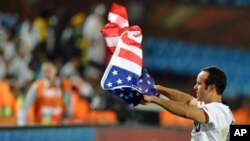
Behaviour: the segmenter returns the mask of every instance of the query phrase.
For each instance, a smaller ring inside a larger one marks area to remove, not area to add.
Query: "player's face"
[[[204,71],[201,71],[197,77],[196,86],[195,84],[194,89],[196,93],[197,98],[199,101],[203,101],[206,102],[207,96],[208,98],[209,90],[207,88],[205,81],[206,80],[208,76],[208,72]]]

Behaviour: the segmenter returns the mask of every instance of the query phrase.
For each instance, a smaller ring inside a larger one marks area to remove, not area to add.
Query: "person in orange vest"
[[[69,116],[72,110],[71,107],[71,102],[70,98],[71,90],[70,82],[64,79],[57,78],[57,69],[55,65],[53,63],[49,62],[44,62],[41,67],[42,74],[42,78],[37,80],[33,83],[29,89],[25,98],[24,106],[22,108],[19,114],[18,119],[18,125],[22,126],[26,124],[27,112],[30,106],[34,105],[35,121],[33,121],[37,124],[44,125],[57,125],[62,123],[64,119],[64,118]]]
[[[12,77],[9,77],[9,75],[5,77],[4,80],[0,80],[0,98],[1,96],[0,101],[0,117],[14,117],[15,115],[15,98],[13,92],[12,92],[10,87],[10,83],[12,79]]]
[[[22,104],[23,99],[23,95],[21,90],[19,86],[18,87],[17,78],[12,74],[6,74],[3,80],[0,80],[0,97],[1,95],[0,102],[0,125],[16,125],[17,123],[17,116],[19,112],[20,108]],[[29,110],[28,113],[28,117],[30,118],[33,114],[31,110]]]

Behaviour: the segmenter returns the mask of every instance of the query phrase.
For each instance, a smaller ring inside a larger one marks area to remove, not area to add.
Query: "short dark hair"
[[[202,70],[203,71],[209,72],[208,77],[205,81],[207,87],[208,86],[212,84],[214,84],[216,86],[216,90],[219,95],[222,95],[226,87],[227,83],[227,79],[225,73],[217,67],[211,66],[213,67],[207,67]]]

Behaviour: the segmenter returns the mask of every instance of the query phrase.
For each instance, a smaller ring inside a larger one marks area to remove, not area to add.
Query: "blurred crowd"
[[[90,124],[114,124],[118,122],[117,115],[114,109],[114,105],[108,107],[108,101],[103,99],[108,96],[105,95],[99,84],[109,56],[106,51],[104,41],[100,31],[105,22],[104,15],[106,11],[106,7],[102,4],[98,4],[93,9],[91,13],[87,15],[83,12],[77,12],[70,17],[60,36],[57,36],[57,29],[60,24],[57,16],[46,11],[42,11],[34,17],[29,15],[21,16],[17,13],[0,11],[0,91],[1,95],[0,104],[0,118],[1,125],[8,124],[22,125],[37,124],[47,125],[83,123]]]
[[[16,125],[20,126],[29,125],[47,125],[70,124],[117,124],[123,122],[131,115],[128,112],[128,105],[118,98],[104,91],[100,87],[100,80],[110,57],[110,53],[106,50],[104,41],[100,31],[101,27],[105,24],[107,8],[102,4],[97,4],[88,15],[84,11],[76,12],[60,20],[59,16],[44,10],[37,13],[27,12],[30,14],[25,14],[14,12],[0,11],[0,114],[0,126],[5,125]],[[162,126],[184,127],[184,128],[192,126],[191,122],[174,116],[167,112],[161,111],[157,120]],[[236,118],[236,122],[240,124],[250,124],[250,117],[249,102],[245,101],[233,109]],[[148,113],[144,113],[145,123],[149,123]]]

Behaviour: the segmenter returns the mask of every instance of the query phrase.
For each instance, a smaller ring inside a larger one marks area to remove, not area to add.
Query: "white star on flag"
[[[130,77],[129,75],[127,78],[127,81],[131,81],[132,79],[131,75]]]
[[[107,86],[110,87],[112,87],[112,83],[110,82],[108,82]]]
[[[117,84],[122,84],[122,80],[120,79],[118,79],[117,82]]]
[[[115,70],[112,72],[113,75],[117,75],[118,72]]]

